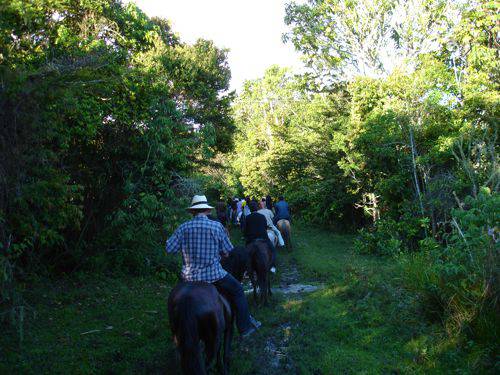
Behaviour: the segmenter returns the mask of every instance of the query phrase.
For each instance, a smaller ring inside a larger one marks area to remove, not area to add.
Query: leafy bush
[[[363,228],[358,232],[359,236],[355,241],[355,249],[361,253],[369,254],[392,255],[399,253],[402,249],[402,243],[400,239],[398,239],[397,223],[393,220],[389,219],[381,219],[374,224],[372,228]]]
[[[356,240],[356,248],[360,253],[387,255],[394,255],[402,251],[414,250],[414,244],[424,236],[425,229],[428,225],[428,220],[409,215],[404,215],[397,221],[390,218],[383,218],[377,221],[371,226],[367,228],[363,228],[358,231],[359,236]]]
[[[450,334],[466,333],[477,340],[493,343],[497,338],[499,326],[499,295],[498,282],[499,252],[500,248],[498,220],[500,216],[500,197],[498,193],[492,193],[487,189],[483,189],[476,198],[470,196],[466,198],[461,208],[452,210],[451,229],[446,236],[446,244],[442,246],[432,239],[421,240],[421,253],[401,256],[401,260],[407,285],[422,296],[426,310],[442,318]]]

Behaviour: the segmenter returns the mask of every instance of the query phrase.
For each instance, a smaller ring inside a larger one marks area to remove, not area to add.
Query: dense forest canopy
[[[285,67],[271,66],[261,78],[246,82],[239,95],[229,91],[230,71],[226,51],[203,39],[186,45],[165,19],[147,17],[136,5],[118,0],[0,0],[0,247],[1,305],[6,311],[22,303],[19,281],[28,282],[33,275],[53,276],[76,271],[141,274],[156,271],[174,281],[178,265],[164,259],[163,240],[187,216],[183,208],[191,194],[207,191],[211,200],[238,195],[286,195],[295,217],[304,222],[337,230],[359,230],[356,250],[383,256],[396,254],[405,270],[407,288],[422,296],[424,306],[439,304],[439,314],[451,334],[465,334],[491,344],[498,330],[499,162],[498,152],[499,86],[499,5],[497,1],[408,0],[313,0],[287,4],[285,21],[290,31],[282,38],[302,53],[307,70],[300,75]]]

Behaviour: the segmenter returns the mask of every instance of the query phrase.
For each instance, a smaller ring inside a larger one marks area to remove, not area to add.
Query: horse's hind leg
[[[257,304],[257,282],[255,274],[253,270],[252,269],[249,276],[253,289],[253,294],[255,303]]]
[[[259,275],[259,284],[261,300],[261,303],[264,303],[266,306],[268,303],[267,295],[268,293],[268,283],[267,278],[268,280],[267,273],[262,274],[264,275]]]

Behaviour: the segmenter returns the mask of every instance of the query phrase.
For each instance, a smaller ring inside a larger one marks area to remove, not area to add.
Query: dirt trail
[[[283,287],[298,282],[299,278],[299,272],[297,268],[296,264],[294,261],[289,261],[290,265],[285,266],[284,270],[280,273],[280,285]]]
[[[288,353],[288,349],[289,343],[292,337],[292,332],[297,332],[301,329],[297,326],[288,321],[274,326],[271,334],[264,338],[264,358],[261,358],[266,365],[259,364],[257,374],[297,374],[298,371],[292,359]],[[308,285],[299,283],[300,279],[300,274],[294,261],[291,261],[280,265],[279,276],[279,282],[273,284],[278,285],[278,287],[273,288],[273,293],[279,293],[283,295],[284,303],[292,300],[296,302],[302,301],[302,293],[310,292],[319,289],[321,286]]]
[[[301,303],[306,298],[308,294],[324,287],[324,286],[311,279],[303,280],[297,261],[288,253],[278,256],[277,274],[271,276],[272,291],[273,295],[268,306],[255,307],[253,297],[253,289],[248,279],[244,279],[244,289],[249,299],[251,309],[257,318],[262,321],[263,327],[249,342],[240,341],[237,351],[244,357],[250,353],[254,353],[251,368],[247,368],[240,373],[261,375],[276,374],[298,374],[299,370],[290,353],[290,346],[294,336],[302,334],[302,327],[292,320],[292,316],[283,315],[283,306],[290,303],[294,304]]]

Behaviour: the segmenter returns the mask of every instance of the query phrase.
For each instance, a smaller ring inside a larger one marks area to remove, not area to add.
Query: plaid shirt
[[[191,220],[182,224],[166,242],[166,249],[167,253],[175,253],[180,250],[182,253],[183,264],[182,269],[182,277],[184,281],[195,281],[214,282],[221,279],[226,276],[227,272],[223,269],[220,263],[220,251],[228,252],[232,251],[233,247],[223,227],[219,222],[210,220],[204,215],[200,215],[195,217]]]

